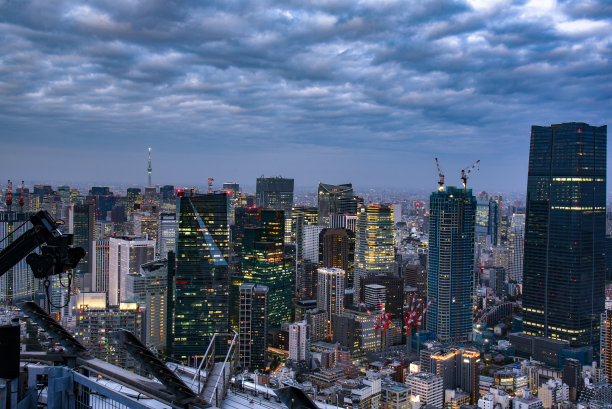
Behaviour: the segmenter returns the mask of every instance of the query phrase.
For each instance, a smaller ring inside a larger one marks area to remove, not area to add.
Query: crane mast
[[[442,172],[440,167],[438,158],[436,156],[435,160],[437,168],[439,179],[438,183],[439,185],[438,191],[443,191],[444,189],[444,175]]]
[[[466,190],[467,184],[467,180],[469,176],[469,175],[480,162],[480,160],[477,160],[471,167],[467,168],[461,170],[461,177],[463,185],[464,193]]]

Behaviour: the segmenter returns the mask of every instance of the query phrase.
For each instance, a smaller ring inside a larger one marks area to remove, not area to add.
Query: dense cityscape
[[[569,122],[531,128],[526,196],[483,191],[471,179],[482,170],[480,160],[461,170],[446,169],[444,161],[431,157],[431,193],[367,189],[331,178],[297,194],[291,175],[254,177],[255,191],[243,190],[238,182],[221,182],[210,177],[199,186],[155,185],[155,152],[148,148],[148,161],[142,164],[143,186],[75,186],[9,181],[4,188],[0,216],[0,302],[2,306],[0,407],[118,407],[201,407],[413,409],[583,409],[612,408],[612,291],[606,292],[606,280],[612,280],[612,213],[606,213],[607,126]]]

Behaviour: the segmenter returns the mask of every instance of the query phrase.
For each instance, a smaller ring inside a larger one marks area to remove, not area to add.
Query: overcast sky
[[[153,183],[204,184],[206,177],[252,185],[259,174],[295,177],[296,186],[314,186],[320,182],[404,188],[436,188],[435,156],[439,156],[449,184],[459,184],[459,170],[480,158],[482,164],[470,183],[476,190],[523,191],[526,183],[530,125],[578,121],[599,125],[609,124],[612,113],[612,6],[608,0],[552,1],[470,0],[466,1],[388,0],[202,1],[136,0],[96,1],[0,0],[0,174],[13,180],[146,183],[146,149],[153,147]]]

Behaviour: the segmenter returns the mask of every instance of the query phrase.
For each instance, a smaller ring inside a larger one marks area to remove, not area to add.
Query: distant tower
[[[152,186],[151,177],[152,170],[151,159],[151,149],[149,146],[148,151],[148,166],[147,170],[148,176],[148,185],[146,186]]]

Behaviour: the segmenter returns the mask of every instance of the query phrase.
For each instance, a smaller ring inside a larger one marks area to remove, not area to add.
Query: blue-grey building
[[[438,340],[442,342],[462,342],[467,341],[472,329],[474,293],[474,248],[475,218],[477,202],[470,189],[449,187],[430,194],[429,246],[428,298],[432,301],[427,318],[427,329],[435,333]]]
[[[607,126],[594,127],[584,123],[564,123],[550,126],[532,126],[527,189],[527,203],[525,227],[523,292],[524,334],[571,342],[571,346],[599,345],[600,314],[604,311],[605,292],[606,158]]]

